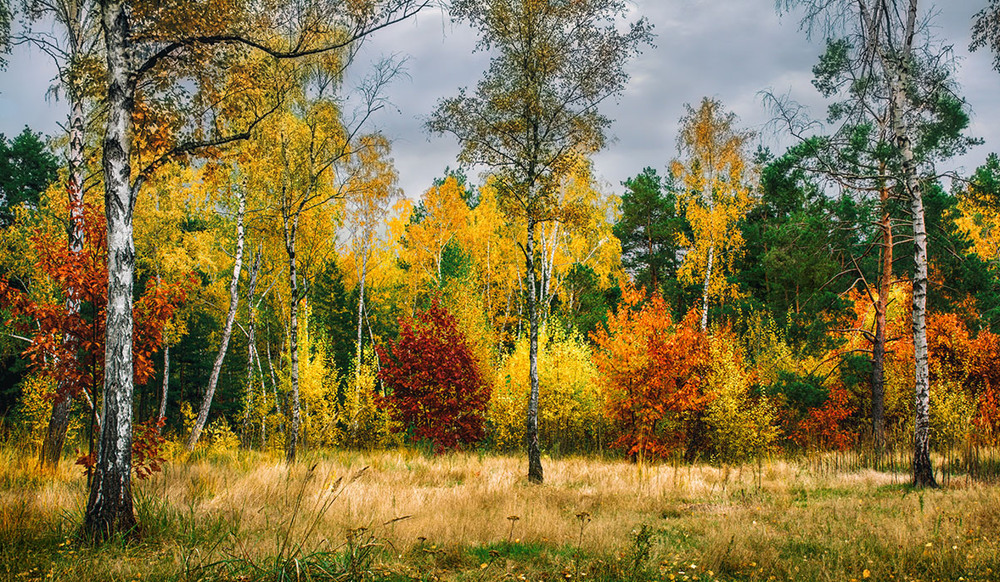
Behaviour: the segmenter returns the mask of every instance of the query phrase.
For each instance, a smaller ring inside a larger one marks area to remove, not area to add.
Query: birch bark
[[[132,222],[133,203],[134,199],[129,154],[131,146],[131,114],[135,85],[129,74],[127,47],[129,28],[126,4],[121,0],[101,0],[101,15],[107,50],[107,121],[103,152],[109,276],[106,315],[107,336],[105,350],[104,398],[101,407],[101,434],[97,444],[96,463],[84,520],[84,531],[88,537],[103,540],[118,532],[132,532],[136,524],[132,504],[131,480],[133,373],[133,335],[132,298],[135,259]]]
[[[246,210],[246,193],[240,188],[236,188],[238,203],[236,231],[237,236],[233,272],[229,288],[229,305],[219,349],[213,364],[208,386],[206,390],[194,425],[186,445],[189,451],[194,450],[206,423],[228,347],[238,307],[238,287],[243,258],[245,238],[244,227],[244,218]]]

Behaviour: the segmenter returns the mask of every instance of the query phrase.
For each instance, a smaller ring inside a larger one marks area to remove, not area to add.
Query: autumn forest
[[[607,108],[631,83],[631,62],[656,42],[654,24],[624,0],[451,0],[445,8],[452,20],[475,30],[489,66],[423,115],[425,132],[453,140],[460,153],[422,192],[403,192],[393,157],[394,136],[373,128],[388,86],[406,73],[390,58],[359,71],[358,46],[431,7],[425,0],[33,0],[2,2],[0,34],[4,47],[29,45],[55,60],[58,96],[70,109],[61,134],[0,135],[0,543],[0,571],[17,579],[322,580],[556,579],[637,580],[991,579],[997,574],[1000,459],[1000,157],[991,153],[971,172],[952,172],[949,161],[979,145],[947,45],[931,34],[935,12],[917,0],[782,0],[775,9],[825,45],[810,79],[827,106],[821,125],[787,95],[761,94],[782,148],[769,147],[717,96],[683,105],[673,160],[637,160],[630,179],[605,183],[593,155],[615,145]],[[972,49],[990,52],[1000,81],[1000,2],[988,0],[970,24]],[[879,511],[891,516],[865,533],[857,527]]]

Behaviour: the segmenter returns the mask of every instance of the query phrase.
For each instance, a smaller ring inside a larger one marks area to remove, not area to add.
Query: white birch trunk
[[[356,369],[359,374],[360,370],[362,355],[363,329],[363,320],[365,305],[364,295],[365,291],[365,283],[367,270],[368,254],[367,244],[362,244],[361,249],[361,263],[359,275],[358,323],[357,328],[356,353]]]
[[[529,367],[530,393],[526,431],[529,464],[528,473],[528,480],[533,483],[542,483],[544,479],[540,456],[538,425],[539,383],[538,366],[538,343],[539,321],[537,289],[537,278],[535,268],[534,246],[535,230],[536,223],[529,213],[527,225],[527,238],[525,250],[528,293],[529,341]]]
[[[291,464],[296,459],[300,418],[299,369],[298,336],[298,311],[300,302],[297,273],[296,244],[298,213],[289,218],[285,217],[285,227],[286,251],[288,260],[289,287],[291,296],[290,305],[289,340],[290,364],[290,380],[292,393],[291,414],[291,424],[289,428],[287,438],[286,461]]]
[[[193,428],[186,445],[189,451],[194,449],[205,426],[226,354],[238,308],[238,287],[244,251],[244,218],[246,210],[246,195],[241,188],[237,188],[238,206],[236,231],[237,237],[237,243],[234,261],[234,267],[229,289],[230,301],[219,349],[214,362],[208,385],[206,390]]]
[[[106,312],[106,335],[104,391],[101,412],[101,431],[83,528],[88,537],[103,540],[115,534],[133,531],[136,523],[133,511],[131,483],[133,372],[133,333],[132,300],[135,255],[132,230],[133,190],[131,183],[130,153],[131,116],[134,94],[134,81],[129,74],[127,46],[129,30],[127,7],[122,0],[101,0],[102,20],[107,52],[107,121],[103,152],[107,225],[108,263],[108,300]]]
[[[929,455],[930,448],[929,389],[928,352],[926,333],[926,302],[928,279],[927,237],[922,196],[922,185],[919,178],[908,125],[903,113],[908,107],[905,87],[910,83],[910,69],[917,14],[917,0],[909,0],[902,46],[898,56],[882,54],[891,78],[892,125],[896,143],[902,157],[902,169],[906,189],[910,197],[914,245],[914,271],[912,285],[912,328],[914,340],[914,387],[915,409],[913,473],[913,485],[919,487],[937,487]]]
[[[170,363],[170,345],[164,345],[164,364],[163,379],[161,389],[161,395],[157,419],[159,421],[165,420],[169,385]],[[158,435],[160,431],[159,425],[157,428]]]
[[[90,18],[89,2],[86,6],[71,2],[64,4],[65,23],[69,38],[69,73],[71,77],[63,80],[70,103],[69,123],[68,172],[67,192],[69,200],[69,223],[68,234],[70,251],[76,255],[84,249],[84,196],[83,185],[84,129],[85,123],[83,97],[79,88],[74,85],[75,65],[85,52],[83,30]],[[69,423],[69,417],[73,399],[70,389],[64,381],[60,380],[52,407],[49,423],[40,454],[41,465],[55,468],[60,461]],[[79,314],[80,302],[70,287],[66,292],[66,306],[69,316]],[[74,340],[68,335],[63,340],[68,343]]]
[[[703,302],[701,322],[701,329],[703,332],[707,331],[708,325],[709,293],[711,280],[714,264],[714,257],[715,247],[714,244],[709,247],[706,270],[703,288]]]
[[[254,254],[250,269],[250,279],[247,293],[248,319],[247,328],[248,342],[247,379],[245,399],[244,432],[250,426],[252,409],[254,405],[254,378],[253,374],[255,355],[259,365],[259,355],[256,355],[256,330],[254,298],[260,266],[260,250]],[[264,394],[263,381],[262,377],[262,395]]]

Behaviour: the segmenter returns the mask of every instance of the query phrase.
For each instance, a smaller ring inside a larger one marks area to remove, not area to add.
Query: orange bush
[[[707,338],[698,328],[698,316],[694,311],[679,324],[673,322],[667,305],[658,294],[646,301],[643,291],[627,287],[617,308],[608,318],[607,329],[600,329],[591,336],[599,347],[595,360],[608,388],[608,411],[621,434],[612,446],[623,449],[630,458],[663,458],[683,446],[690,448],[697,435],[697,425],[709,399],[703,390],[710,358]]]

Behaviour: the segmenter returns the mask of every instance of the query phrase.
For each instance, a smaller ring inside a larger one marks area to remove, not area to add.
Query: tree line
[[[158,464],[154,445],[165,430],[193,449],[204,436],[215,442],[282,449],[290,462],[302,446],[382,446],[421,440],[440,450],[455,447],[527,448],[529,481],[542,482],[541,450],[616,450],[636,460],[679,456],[738,462],[785,447],[842,448],[866,439],[876,455],[912,436],[914,485],[934,486],[930,439],[971,439],[958,429],[971,418],[983,443],[995,446],[997,294],[997,157],[945,190],[934,165],[972,146],[966,108],[915,1],[783,2],[778,9],[803,14],[804,30],[830,39],[814,70],[816,88],[830,101],[827,130],[819,133],[795,103],[771,96],[768,104],[795,143],[783,154],[751,149],[754,138],[717,99],[688,105],[679,126],[678,153],[663,175],[648,167],[610,193],[599,185],[589,157],[606,146],[611,120],[599,110],[628,84],[627,63],[654,40],[648,19],[626,22],[627,6],[620,0],[451,2],[451,16],[475,28],[491,62],[476,86],[440,100],[426,128],[458,140],[460,166],[485,169],[475,187],[463,170],[447,170],[415,203],[401,197],[388,137],[368,130],[367,120],[384,105],[383,88],[400,72],[396,62],[377,63],[350,100],[341,82],[361,40],[418,13],[428,2],[311,0],[257,4],[62,0],[28,3],[23,30],[2,29],[5,43],[33,43],[53,57],[70,111],[61,164],[28,129],[0,150],[3,192],[4,406],[43,427],[41,462],[58,464],[68,434],[89,436],[90,494],[84,527],[95,539],[134,529],[130,479]],[[997,49],[998,4],[992,0],[973,23],[974,47]],[[31,29],[47,18],[64,28],[59,40]]]

